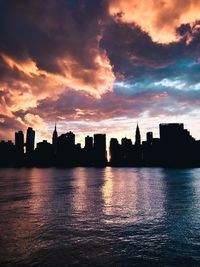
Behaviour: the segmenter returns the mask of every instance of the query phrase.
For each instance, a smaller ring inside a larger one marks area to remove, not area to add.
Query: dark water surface
[[[61,169],[0,169],[0,266],[15,266],[19,267],[32,266],[42,267],[49,266],[55,267],[66,266],[158,266],[166,267],[179,266],[200,266],[200,169],[187,169],[131,168],[108,168],[103,169],[87,168]]]

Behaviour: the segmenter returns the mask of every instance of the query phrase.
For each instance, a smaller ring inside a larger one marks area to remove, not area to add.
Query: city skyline
[[[147,7],[145,1],[101,0],[88,1],[84,0],[48,1],[48,5],[44,2],[28,1],[7,1],[0,2],[0,139],[13,139],[13,132],[26,129],[29,125],[37,131],[37,141],[41,141],[43,136],[50,141],[55,120],[59,123],[59,132],[69,129],[77,133],[81,132],[85,135],[95,132],[104,132],[111,137],[113,133],[119,138],[131,136],[131,130],[138,121],[143,130],[141,134],[144,138],[145,132],[149,130],[158,135],[157,126],[158,122],[183,122],[195,138],[199,138],[200,126],[199,120],[200,114],[200,82],[199,71],[200,67],[199,54],[200,33],[199,26],[199,16],[200,2],[193,0],[188,0],[181,4],[179,0],[150,1]],[[80,136],[76,136],[83,142]]]
[[[121,140],[125,138],[131,139],[133,143],[135,143],[137,138],[136,136],[137,134],[137,130],[139,130],[140,139],[140,143],[141,143],[146,140],[147,136],[147,133],[152,132],[154,138],[160,138],[159,126],[158,128],[157,126],[157,133],[153,132],[151,128],[149,129],[145,132],[138,121],[137,121],[135,125],[135,129],[133,128],[129,131],[132,133],[128,136],[125,132],[122,136],[123,137],[118,137],[113,132],[113,135],[102,131],[93,133],[90,132],[89,134],[85,135],[81,132],[75,132],[71,129],[66,130],[62,132],[58,131],[59,125],[58,123],[54,123],[54,126],[50,137],[46,139],[42,137],[38,142],[37,139],[37,132],[32,127],[28,127],[25,131],[19,130],[13,134],[13,138],[4,140],[0,138],[0,142],[3,141],[10,141],[15,144],[16,142],[16,134],[19,133],[23,133],[23,138],[26,142],[24,140],[24,148],[26,148],[27,139],[27,133],[30,129],[34,131],[34,148],[36,147],[37,143],[39,143],[43,141],[46,141],[52,144],[53,144],[53,139],[55,131],[56,129],[56,138],[57,138],[63,134],[65,134],[69,132],[73,132],[76,136],[76,141],[82,146],[80,147],[84,147],[85,143],[85,137],[97,134],[104,134],[108,137],[107,141],[114,137],[115,138]],[[165,125],[175,124],[184,125],[185,128],[187,128],[183,122],[163,122],[158,124],[158,125],[167,124]],[[191,135],[196,141],[200,140],[200,135],[198,139],[189,131]],[[82,138],[77,138],[77,136],[80,136],[81,134]],[[26,136],[25,134],[26,131]]]
[[[52,136],[51,142],[44,140],[35,144],[35,139],[36,133],[34,129],[27,127],[26,136],[22,130],[15,132],[15,142],[2,140],[0,143],[0,153],[5,156],[1,161],[0,166],[5,167],[75,167],[79,166],[92,167],[119,166],[146,167],[200,167],[199,155],[200,149],[200,140],[196,140],[191,134],[190,131],[185,128],[183,123],[159,123],[159,138],[154,136],[153,132],[146,132],[146,140],[142,140],[139,126],[137,122],[135,130],[134,138],[123,137],[120,141],[114,136],[107,141],[106,134],[99,133],[95,133],[91,136],[84,136],[84,146],[77,142],[75,134],[71,131],[59,134],[58,135],[56,123]]]

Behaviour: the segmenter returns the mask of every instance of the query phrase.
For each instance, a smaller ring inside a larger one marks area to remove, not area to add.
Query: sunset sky
[[[136,125],[138,121],[144,141],[146,131],[152,131],[158,137],[158,125],[162,122],[183,122],[196,139],[200,139],[200,0],[74,0],[31,0],[0,0],[0,139],[14,139],[14,131],[25,130],[29,125],[37,131],[37,141],[44,139],[50,139],[56,121],[59,134],[72,130],[77,136],[77,141],[82,141],[87,134],[100,133],[105,133],[109,136],[121,138],[125,136],[134,139]]]

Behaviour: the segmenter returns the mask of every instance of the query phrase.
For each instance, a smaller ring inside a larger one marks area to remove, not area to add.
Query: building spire
[[[56,124],[55,122],[55,127],[52,138],[52,142],[54,150],[54,153],[58,152],[57,151],[57,142],[58,136],[57,131]]]
[[[57,126],[55,122],[55,126],[53,134],[56,135],[57,135]]]
[[[141,137],[139,128],[138,123],[137,121],[137,125],[135,135],[135,145],[139,146],[140,144],[141,146]]]

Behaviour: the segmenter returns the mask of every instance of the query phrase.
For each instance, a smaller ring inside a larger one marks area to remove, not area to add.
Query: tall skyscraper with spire
[[[54,153],[57,153],[57,144],[58,140],[56,139],[58,139],[58,135],[56,127],[56,123],[55,126],[55,127],[52,138],[52,143],[54,151]]]
[[[141,145],[141,137],[139,127],[137,122],[137,125],[135,135],[135,145],[137,145],[137,146]]]

